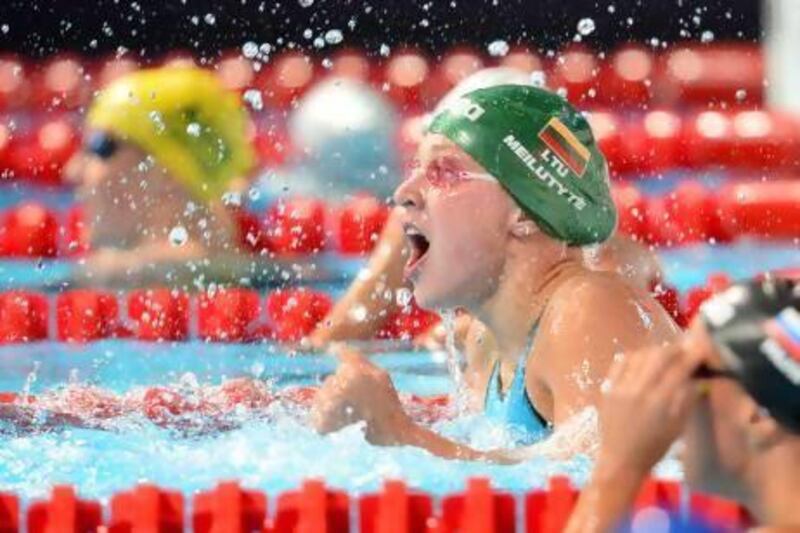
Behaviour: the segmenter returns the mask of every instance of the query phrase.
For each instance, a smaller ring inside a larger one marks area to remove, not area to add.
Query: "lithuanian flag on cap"
[[[586,169],[591,156],[590,152],[565,125],[556,117],[552,117],[539,133],[539,137],[553,152],[560,159],[578,176],[582,177]]]

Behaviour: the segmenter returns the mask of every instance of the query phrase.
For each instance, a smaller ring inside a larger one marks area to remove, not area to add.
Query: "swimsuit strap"
[[[502,394],[502,386],[499,372],[500,366],[499,361],[495,361],[485,394],[484,411],[487,416],[504,422],[529,436],[541,437],[545,431],[549,430],[550,424],[536,409],[528,395],[525,380],[527,360],[531,352],[538,325],[538,321],[532,329],[527,345],[526,352],[517,365],[512,382],[506,394]]]

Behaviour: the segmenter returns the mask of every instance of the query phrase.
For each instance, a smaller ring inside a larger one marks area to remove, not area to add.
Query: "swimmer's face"
[[[84,201],[110,194],[114,194],[116,187],[132,181],[139,166],[146,158],[145,154],[134,145],[122,141],[116,140],[111,136],[102,132],[91,132],[87,137],[83,150],[72,157],[65,167],[65,179],[76,187],[76,193]]]
[[[685,447],[683,458],[686,478],[689,484],[697,490],[715,493],[734,499],[743,499],[745,491],[742,482],[750,464],[748,451],[752,445],[747,434],[748,421],[756,407],[754,403],[739,385],[730,379],[712,379],[706,381],[708,393],[699,400],[691,415],[683,436]],[[687,334],[685,345],[686,349],[701,353],[706,365],[715,369],[723,368],[723,363],[704,326],[700,320],[695,320]]]
[[[516,209],[512,200],[497,182],[489,178],[485,170],[467,154],[443,135],[427,134],[423,139],[406,180],[395,192],[395,201],[400,207],[401,217],[411,252],[405,271],[406,277],[413,282],[415,296],[420,305],[427,308],[469,307],[472,303],[481,301],[494,291],[504,266],[510,224]]]
[[[82,206],[86,220],[91,222],[88,228],[92,247],[108,246],[119,247],[139,238],[142,216],[131,216],[134,206],[141,212],[146,209],[150,194],[142,184],[145,178],[142,163],[147,163],[147,155],[135,145],[114,139],[99,132],[91,132],[87,137],[82,151],[73,156],[65,168],[65,178],[75,186],[76,195]]]

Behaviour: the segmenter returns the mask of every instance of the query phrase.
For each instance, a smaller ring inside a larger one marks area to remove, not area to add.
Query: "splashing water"
[[[455,335],[455,311],[451,309],[441,311],[442,323],[446,333],[445,340],[445,350],[447,354],[447,368],[453,382],[456,413],[460,415],[466,412],[468,403],[468,393],[465,380],[466,360],[456,346]]]
[[[24,403],[26,403],[29,401],[31,394],[31,389],[37,380],[39,370],[41,363],[38,361],[34,361],[32,370],[27,375],[20,395]]]
[[[488,45],[487,49],[490,55],[494,57],[502,57],[507,55],[510,48],[508,44],[505,40],[499,39],[492,42]]]
[[[580,35],[585,36],[589,35],[595,31],[596,27],[594,20],[590,18],[583,18],[578,22],[577,29]]]
[[[188,232],[185,227],[181,226],[174,226],[170,231],[168,237],[169,241],[172,246],[179,247],[185,245],[188,240]]]

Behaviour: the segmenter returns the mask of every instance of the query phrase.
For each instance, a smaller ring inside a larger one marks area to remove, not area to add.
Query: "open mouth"
[[[420,230],[411,224],[406,224],[404,227],[404,232],[410,248],[410,255],[407,263],[405,267],[405,277],[408,278],[414,272],[425,257],[430,246],[430,242]]]

